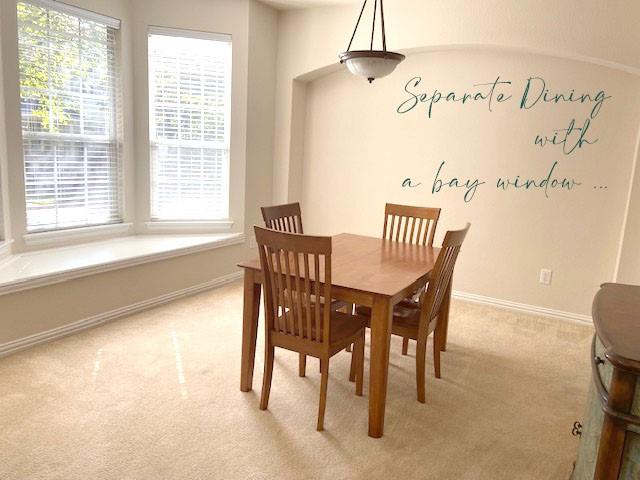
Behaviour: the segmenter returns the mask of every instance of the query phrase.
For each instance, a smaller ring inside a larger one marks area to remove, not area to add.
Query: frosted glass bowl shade
[[[348,69],[352,74],[364,77],[371,83],[374,79],[381,78],[388,75],[393,72],[397,65],[405,59],[404,55],[393,52],[372,50],[362,50],[360,51],[354,51],[344,52],[339,55],[340,62],[345,64]]]

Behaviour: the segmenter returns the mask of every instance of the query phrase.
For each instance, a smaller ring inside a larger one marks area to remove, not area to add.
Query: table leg
[[[370,378],[369,395],[369,436],[376,438],[382,437],[383,433],[388,374],[392,311],[389,297],[375,296],[373,304],[371,322]]]
[[[442,302],[441,309],[439,316],[438,328],[440,328],[442,333],[440,337],[441,340],[440,345],[440,349],[443,353],[446,349],[448,335],[449,313],[450,309],[451,297],[452,285],[450,280],[449,284],[445,293],[445,297]]]
[[[249,269],[245,269],[244,276],[244,296],[243,319],[242,345],[241,364],[241,391],[247,392],[252,390],[252,384],[256,346],[258,323],[261,289],[261,284],[257,282],[254,271]]]

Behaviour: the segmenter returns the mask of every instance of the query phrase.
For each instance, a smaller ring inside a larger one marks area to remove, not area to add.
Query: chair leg
[[[301,353],[299,355],[299,376],[301,377],[305,377],[306,373],[306,355]]]
[[[406,356],[408,354],[409,338],[405,337],[403,337],[402,351],[402,355]]]
[[[363,389],[364,367],[364,347],[365,339],[363,330],[361,337],[354,346],[354,348],[357,360],[356,373],[356,396],[363,396]]]
[[[419,402],[426,403],[425,384],[426,353],[427,340],[426,338],[422,339],[418,339],[416,351],[416,374],[417,396]]]
[[[265,349],[265,359],[263,381],[262,391],[260,403],[260,410],[266,410],[268,406],[271,385],[274,360],[274,346],[266,346]]]
[[[351,315],[353,314],[354,304],[346,304],[345,308],[344,306],[345,313]],[[346,352],[352,352],[352,346],[350,343],[345,349]]]
[[[355,347],[351,357],[349,379],[350,382],[355,382],[356,378],[357,361],[356,356]]]
[[[317,424],[317,430],[320,431],[324,430],[324,418],[326,406],[328,380],[329,362],[329,358],[325,359],[321,359],[320,363],[321,365],[321,381],[320,396],[318,417]]]
[[[441,367],[440,356],[442,344],[442,333],[437,327],[434,333],[434,343],[433,347],[434,357],[434,367],[435,377],[439,379],[441,378]]]

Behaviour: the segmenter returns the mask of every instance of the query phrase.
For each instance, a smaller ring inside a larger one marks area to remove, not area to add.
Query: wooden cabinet
[[[593,301],[593,318],[596,331],[592,345],[591,355],[592,380],[586,414],[584,418],[579,452],[572,480],[640,480],[640,382],[636,381],[640,373],[640,286],[634,286],[608,283],[604,284]]]

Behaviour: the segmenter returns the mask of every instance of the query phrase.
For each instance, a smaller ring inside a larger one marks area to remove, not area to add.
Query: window
[[[206,221],[227,219],[229,215],[229,161],[231,66],[231,39],[228,35],[190,33],[153,29],[149,33],[149,70],[151,169],[151,220]]]
[[[76,9],[44,0],[32,3],[19,2],[17,6],[18,22],[20,87],[25,184],[27,232],[36,232],[121,222],[120,166],[118,156],[116,93],[116,44],[118,21],[104,22],[89,12],[84,15]]]

